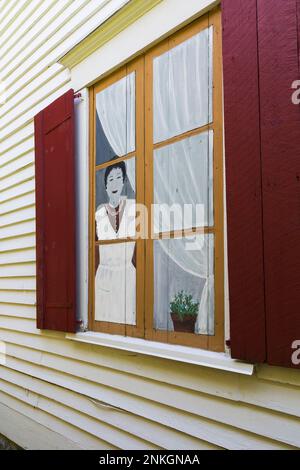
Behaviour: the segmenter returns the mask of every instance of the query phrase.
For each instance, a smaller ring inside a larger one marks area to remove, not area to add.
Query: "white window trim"
[[[76,103],[76,127],[81,130],[76,133],[77,191],[77,307],[78,315],[77,320],[81,321],[81,332],[74,334],[67,334],[66,338],[70,340],[112,348],[182,362],[248,375],[252,375],[254,371],[254,365],[241,362],[231,358],[228,351],[224,353],[219,353],[183,346],[155,342],[147,340],[95,332],[87,331],[88,321],[88,264],[89,210],[88,203],[89,173],[88,165],[89,133],[88,125],[89,121],[89,114],[88,85],[99,79],[118,66],[127,61],[139,52],[143,50],[201,14],[218,4],[220,0],[190,0],[186,2],[179,0],[163,0],[163,1],[95,52],[71,69],[71,78],[73,88],[82,95]],[[225,337],[228,337],[229,329],[228,288],[227,269],[225,269]],[[225,253],[227,253],[226,240],[225,236]]]
[[[254,365],[238,361],[231,358],[225,353],[218,353],[190,347],[174,345],[141,339],[95,332],[83,332],[85,333],[66,334],[66,338],[70,340],[121,350],[125,350],[131,352],[139,354],[158,357],[174,361],[186,363],[247,375],[252,375],[254,371]]]
[[[86,331],[88,323],[88,301],[89,291],[88,287],[89,271],[89,263],[88,259],[89,245],[89,92],[86,87],[85,89],[80,90],[80,98],[75,99],[75,131],[76,140],[75,144],[76,152],[75,158],[76,188],[76,280],[76,303],[77,319],[80,323],[80,331]]]
[[[155,6],[99,48],[70,69],[72,87],[77,91],[92,84],[122,65],[164,38],[203,14],[219,4],[221,0],[163,0]],[[66,66],[69,66],[68,55],[73,51],[70,51],[58,61]],[[82,49],[85,49],[84,41],[82,41]]]

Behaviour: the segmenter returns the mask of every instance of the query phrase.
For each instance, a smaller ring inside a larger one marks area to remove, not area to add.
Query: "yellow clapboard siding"
[[[2,246],[2,242],[6,241],[10,243],[16,243],[13,245],[9,245],[16,247],[19,243],[19,238],[26,237],[29,235],[35,234],[35,219],[29,219],[29,220],[11,225],[8,227],[0,227],[0,240]]]
[[[62,75],[68,76],[69,71],[65,69],[59,64],[53,64],[53,66],[47,69],[41,74],[31,81],[26,88],[26,96],[23,90],[11,96],[11,98],[7,100],[0,109],[0,118],[4,115],[18,106],[20,110],[18,114],[20,114],[23,104],[24,110],[28,109],[30,101],[31,103],[35,103],[39,101],[37,98],[39,91],[44,87],[55,77]],[[47,87],[46,94],[47,94],[50,88],[51,91],[51,88]],[[44,94],[41,92],[40,97]]]
[[[4,278],[5,276],[8,280],[10,277],[31,276],[35,276],[36,272],[36,267],[35,262],[34,260],[23,263],[15,263],[8,265],[0,265],[0,277]]]
[[[31,305],[32,306],[27,306],[23,304],[18,305],[9,303],[9,304],[0,303],[0,316],[6,316],[24,318],[36,319],[36,307]],[[6,281],[10,281],[9,277]],[[2,280],[0,277],[0,284]],[[31,279],[31,280],[36,278],[28,278]]]
[[[18,291],[28,290],[32,291],[35,290],[36,286],[36,278],[34,277],[21,277],[5,278],[1,278],[0,276],[0,291],[7,290],[20,290]]]
[[[28,262],[35,261],[36,255],[35,249],[29,248],[30,249],[25,249],[21,250],[4,252],[0,253],[0,267],[1,265],[12,264],[19,264],[24,262]]]
[[[10,3],[9,8],[6,9],[1,19],[0,28],[0,34],[10,26],[17,17],[21,15],[22,12],[24,7],[28,4],[30,0],[18,0],[20,1],[15,0],[15,1]]]
[[[34,116],[42,109],[48,106],[51,102],[55,100],[70,89],[69,80],[65,78],[63,83],[57,85],[57,88],[55,88],[47,95],[46,95],[42,101],[40,101],[26,113],[12,122],[1,131],[0,132],[0,139],[3,140],[12,136],[16,132],[22,131],[25,122],[25,124],[33,120]]]
[[[57,358],[56,360],[55,358],[53,362],[56,364],[58,363]],[[74,367],[76,363],[77,364],[79,363],[77,363],[78,362],[74,363]],[[48,335],[48,337],[50,341],[50,337]],[[64,380],[64,375],[63,378],[62,380]],[[23,329],[25,328],[23,327],[22,327]],[[79,352],[82,353],[82,351]],[[24,355],[24,353],[21,354]],[[60,369],[61,369],[61,368],[59,365]],[[31,371],[30,373],[32,373]],[[119,400],[118,401],[119,403]]]
[[[46,13],[50,6],[59,0],[32,0],[28,5],[22,12],[22,15],[16,18],[11,26],[4,29],[1,35],[3,42],[0,46],[0,53],[1,57],[5,58],[15,45],[15,41],[20,40],[24,34],[26,34],[29,29],[35,25],[36,21],[38,21],[42,15]]]
[[[3,65],[3,78],[4,80],[8,78],[8,84],[13,81],[12,77],[18,77],[21,72],[26,72],[29,67],[36,64],[36,57],[40,57],[47,53],[47,48],[53,48],[55,43],[53,38],[62,38],[61,30],[67,29],[68,21],[72,20],[72,16],[83,9],[85,5],[91,3],[86,0],[76,0],[76,5],[72,5],[72,0],[62,0],[56,3],[51,10],[49,10],[48,15],[42,18],[37,24],[36,28],[30,29],[24,39],[24,46],[22,49],[22,56],[19,54],[14,55],[12,52]],[[35,29],[37,29],[38,36],[35,38]],[[23,63],[20,62],[21,56],[23,60]],[[47,39],[47,43],[45,45],[45,39]],[[14,50],[18,50],[17,46]]]
[[[90,433],[84,432],[78,428],[51,414],[27,404],[17,398],[11,396],[0,391],[0,402],[15,411],[31,419],[33,419],[38,423],[54,431],[57,435],[61,435],[65,437],[69,437],[69,439],[77,443],[81,448],[95,450],[113,450],[115,448],[103,440],[97,438]],[[28,441],[30,445],[30,449],[34,448],[34,435]],[[16,421],[16,427],[18,424]]]
[[[68,382],[74,390],[79,390],[81,394],[85,394],[110,405],[111,406],[120,408],[127,412],[150,419],[177,430],[197,437],[229,449],[263,449],[287,448],[290,446],[270,441],[261,436],[253,435],[232,427],[227,427],[216,421],[207,420],[194,415],[188,414],[183,411],[164,406],[158,403],[123,393],[118,390],[111,389],[100,384],[96,384],[73,376],[68,376]],[[7,361],[7,366],[23,373],[26,369],[32,376],[64,386],[66,375],[57,371],[49,371],[45,366],[42,368],[33,364],[28,364],[26,368],[24,363],[8,356]]]
[[[127,412],[125,413],[126,419],[124,419],[124,412],[105,403],[96,400],[91,397],[87,397],[81,394],[76,393],[46,382],[25,375],[5,367],[0,370],[0,379],[13,383],[17,385],[21,384],[27,390],[41,394],[49,399],[56,401],[59,395],[60,401],[67,406],[75,408],[79,411],[100,421],[103,421],[130,433],[131,434],[137,434],[143,439],[159,446],[163,443],[163,447],[169,449],[214,449],[219,448],[206,442],[198,440],[169,428],[161,426],[153,421],[147,420]]]
[[[12,441],[17,441],[22,449],[26,450],[30,448],[34,450],[84,450],[83,446],[71,440],[63,435],[53,431],[47,427],[40,424],[36,421],[27,417],[23,414],[17,412],[10,407],[7,406],[0,403],[0,433]],[[31,441],[31,447],[29,444]]]
[[[34,178],[34,167],[33,163],[29,164],[10,175],[6,177],[1,180],[0,189],[0,196],[3,198],[7,197],[7,192],[9,192],[16,186],[26,181],[31,180]]]
[[[76,363],[83,360],[89,364],[100,365],[113,370],[121,370],[125,373],[136,375],[165,383],[172,387],[176,387],[184,383],[186,388],[198,392],[214,395],[217,387],[219,396],[231,400],[255,405],[259,403],[261,407],[294,415],[300,416],[298,401],[299,388],[295,387],[286,388],[283,384],[270,384],[260,380],[255,380],[251,377],[241,377],[221,371],[217,371],[187,364],[174,363],[170,364],[168,360],[137,355],[129,355],[124,351],[117,351],[112,349],[71,342],[65,343],[64,334],[49,332],[36,336],[28,336],[17,332],[12,324],[12,332],[6,331],[5,334],[9,341],[17,345],[21,345],[41,351],[50,352],[55,351],[56,355],[67,357]],[[253,387],[249,387],[249,382],[253,383]],[[29,331],[36,331],[32,327]],[[165,373],[168,366],[168,374]],[[272,394],[272,400],[268,399]]]
[[[18,304],[35,305],[36,301],[36,293],[30,290],[25,290],[25,289],[20,291],[15,289],[16,290],[9,290],[5,289],[5,290],[0,289],[0,303],[13,303]]]
[[[5,150],[7,151],[0,152],[0,169],[2,169],[2,167],[6,165],[10,162],[16,159],[21,157],[23,155],[30,152],[34,153],[34,141],[33,136],[29,136],[28,138],[22,141],[18,144],[14,146],[10,149]]]
[[[31,122],[29,124],[27,123],[14,134],[13,135],[9,135],[3,142],[0,142],[0,155],[10,152],[12,153],[16,148],[19,148],[19,146],[29,139],[33,138],[34,134],[34,124],[35,123]]]
[[[105,423],[96,420],[92,418],[88,418],[77,410],[48,399],[39,394],[31,393],[21,387],[17,387],[11,383],[1,381],[0,392],[0,396],[4,393],[17,399],[35,408],[40,409],[54,416],[60,416],[62,420],[79,428],[86,432],[91,432],[92,434],[100,439],[104,436],[106,441],[113,448],[140,450],[144,449],[155,450],[157,447],[136,437],[110,426]]]
[[[17,237],[16,238],[0,239],[0,253],[3,253],[11,251],[26,249],[30,248],[35,247],[36,237],[35,238],[35,233],[31,233],[27,235],[25,233],[23,236]]]
[[[21,38],[24,49],[29,44],[33,42],[41,32],[45,24],[48,21],[54,18],[67,4],[66,0],[45,0],[41,2],[40,0],[32,0],[23,12],[19,20],[14,21],[14,26],[19,26],[17,31],[12,31],[12,27],[6,28],[3,34],[3,39],[6,40],[0,51],[3,60],[3,64],[8,65],[15,58],[20,58],[19,50],[16,42],[11,41],[13,39],[17,40]],[[60,8],[58,8],[57,3],[60,3]]]
[[[30,191],[23,194],[7,200],[6,201],[1,203],[1,206],[0,215],[6,215],[13,212],[17,211],[25,207],[31,206],[35,204],[35,193],[34,191]]]
[[[35,191],[35,184],[34,175],[30,176],[29,175],[29,179],[25,179],[25,181],[21,181],[10,187],[9,187],[2,191],[0,191],[0,199],[1,205],[7,201],[9,201],[15,197],[16,198],[25,194]],[[1,231],[1,226],[0,229]]]
[[[6,214],[0,215],[0,223],[3,227],[11,225],[13,225],[17,222],[21,222],[31,220],[36,217],[35,216],[35,207],[32,203],[26,207],[22,208],[21,208],[12,212],[10,212]],[[0,264],[1,262],[1,255],[0,257]]]
[[[60,56],[67,49],[75,45],[79,36],[90,33],[94,28],[95,22],[97,25],[97,18],[107,14],[106,1],[90,0],[85,7],[78,9],[79,1],[64,10],[63,14],[59,18],[60,27],[57,33],[51,34],[49,30],[48,41],[43,43],[41,50],[35,51],[28,59],[25,55],[25,60],[11,73],[7,74],[8,88],[7,94],[8,99],[15,93],[22,89],[22,83],[28,83],[49,67],[49,63],[56,62],[56,57]],[[56,22],[50,22],[51,31],[55,30]],[[115,7],[108,5],[108,11],[113,12]],[[120,4],[125,2],[120,1]]]
[[[286,375],[276,370],[267,381],[268,373],[260,371],[252,376],[246,376],[97,346],[72,342],[59,332],[42,332],[36,328],[36,294],[34,176],[34,115],[70,87],[70,72],[57,63],[58,58],[92,32],[126,1],[79,0],[75,3],[68,0],[9,0],[0,11],[0,55],[2,59],[2,73],[5,79],[7,101],[0,108],[0,346],[6,346],[6,367],[0,367],[0,433],[5,433],[4,421],[10,421],[6,431],[25,447],[102,449],[134,448],[151,449],[203,449],[223,448],[228,449],[286,449],[300,446],[299,416],[299,385],[285,383]],[[21,434],[18,429],[30,430]]]
[[[33,150],[29,152],[17,157],[13,160],[11,162],[7,162],[5,165],[0,166],[0,176],[1,180],[6,177],[27,166],[30,164],[34,163],[34,154]],[[1,162],[2,160],[2,156],[0,160]]]
[[[25,122],[32,120],[37,113],[49,103],[55,100],[59,96],[64,89],[64,87],[69,88],[70,76],[69,72],[65,70],[61,70],[57,75],[47,81],[45,85],[40,87],[37,93],[33,93],[26,99],[22,101],[19,105],[14,107],[10,112],[6,113],[5,124],[2,128],[0,126],[0,139],[22,127]],[[51,87],[51,91],[49,94],[49,84]]]
[[[157,402],[166,406],[172,406],[176,407],[176,402],[180,401],[182,412],[191,413],[206,419],[213,415],[215,421],[232,426],[238,426],[245,431],[250,432],[254,432],[263,435],[262,430],[267,422],[270,421],[268,429],[270,439],[276,439],[276,433],[281,426],[281,440],[289,444],[295,445],[299,444],[299,424],[298,420],[290,420],[288,429],[284,429],[280,424],[286,418],[277,413],[269,414],[264,410],[247,406],[237,405],[231,402],[196,394],[191,392],[186,397],[186,390],[178,389],[175,391],[165,389],[166,385],[159,383],[153,383],[147,386],[143,384],[143,378],[138,378],[127,375],[125,380],[124,374],[104,369],[100,371],[98,367],[83,363],[77,363],[73,365],[73,362],[64,358],[55,358],[50,354],[44,354],[43,359],[43,365],[49,368],[59,370],[77,377],[84,377],[88,380],[103,384],[117,389],[127,393],[134,394],[138,393],[139,397]],[[196,432],[196,427],[191,420],[188,425]],[[176,419],[171,425],[176,427]],[[21,357],[25,358],[23,351]],[[35,357],[33,353],[31,360]],[[186,428],[185,432],[189,432]]]

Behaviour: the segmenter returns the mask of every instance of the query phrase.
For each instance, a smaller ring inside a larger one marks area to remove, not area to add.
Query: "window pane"
[[[135,214],[136,210],[135,199],[135,157],[128,160],[112,164],[104,169],[96,171],[96,211],[95,215],[96,223],[96,240],[107,240],[111,239],[133,237],[135,234]]]
[[[154,153],[154,200],[155,204],[154,217],[154,227],[155,233],[213,225],[213,131],[208,131],[158,149]]]
[[[154,143],[159,142],[192,129],[205,125],[212,121],[212,28],[210,27],[167,52],[154,59]]]
[[[98,165],[106,162],[117,156],[122,156],[135,150],[135,73],[132,73],[100,92],[96,96],[96,164]]]
[[[176,331],[213,335],[214,330],[214,234],[207,234],[190,237],[154,241],[154,329]]]
[[[128,243],[116,243],[107,245],[103,245],[96,247],[96,264],[95,287],[95,320],[116,323],[136,325],[136,255],[135,242]]]

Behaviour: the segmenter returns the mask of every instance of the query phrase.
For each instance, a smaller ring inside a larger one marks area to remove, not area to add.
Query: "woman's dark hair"
[[[121,169],[123,176],[123,181],[124,183],[127,172],[126,174],[126,165],[124,161],[120,161],[107,167],[105,171],[104,177],[105,189],[107,186],[107,180],[110,173],[113,169],[117,169],[117,168]]]

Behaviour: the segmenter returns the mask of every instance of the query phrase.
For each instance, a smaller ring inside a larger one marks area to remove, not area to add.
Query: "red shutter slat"
[[[253,362],[263,362],[266,356],[265,337],[264,275],[263,262],[261,171],[260,137],[259,118],[259,99],[256,0],[222,0],[223,22],[223,46],[225,147],[228,239],[229,294],[230,298],[230,324],[231,352],[233,357]]]
[[[292,103],[291,96],[293,91],[291,85],[293,81],[299,79],[299,41],[297,19],[297,0],[265,0],[258,3],[258,30],[260,85],[261,124],[264,226],[265,272],[268,364],[291,366],[292,342],[300,339],[300,135],[300,108]]]
[[[75,278],[76,271],[75,248],[75,185],[74,136],[74,91],[70,90],[37,115],[35,119],[35,154],[36,188],[37,284],[37,328],[72,332],[76,331],[76,306],[75,297],[76,293]]]

